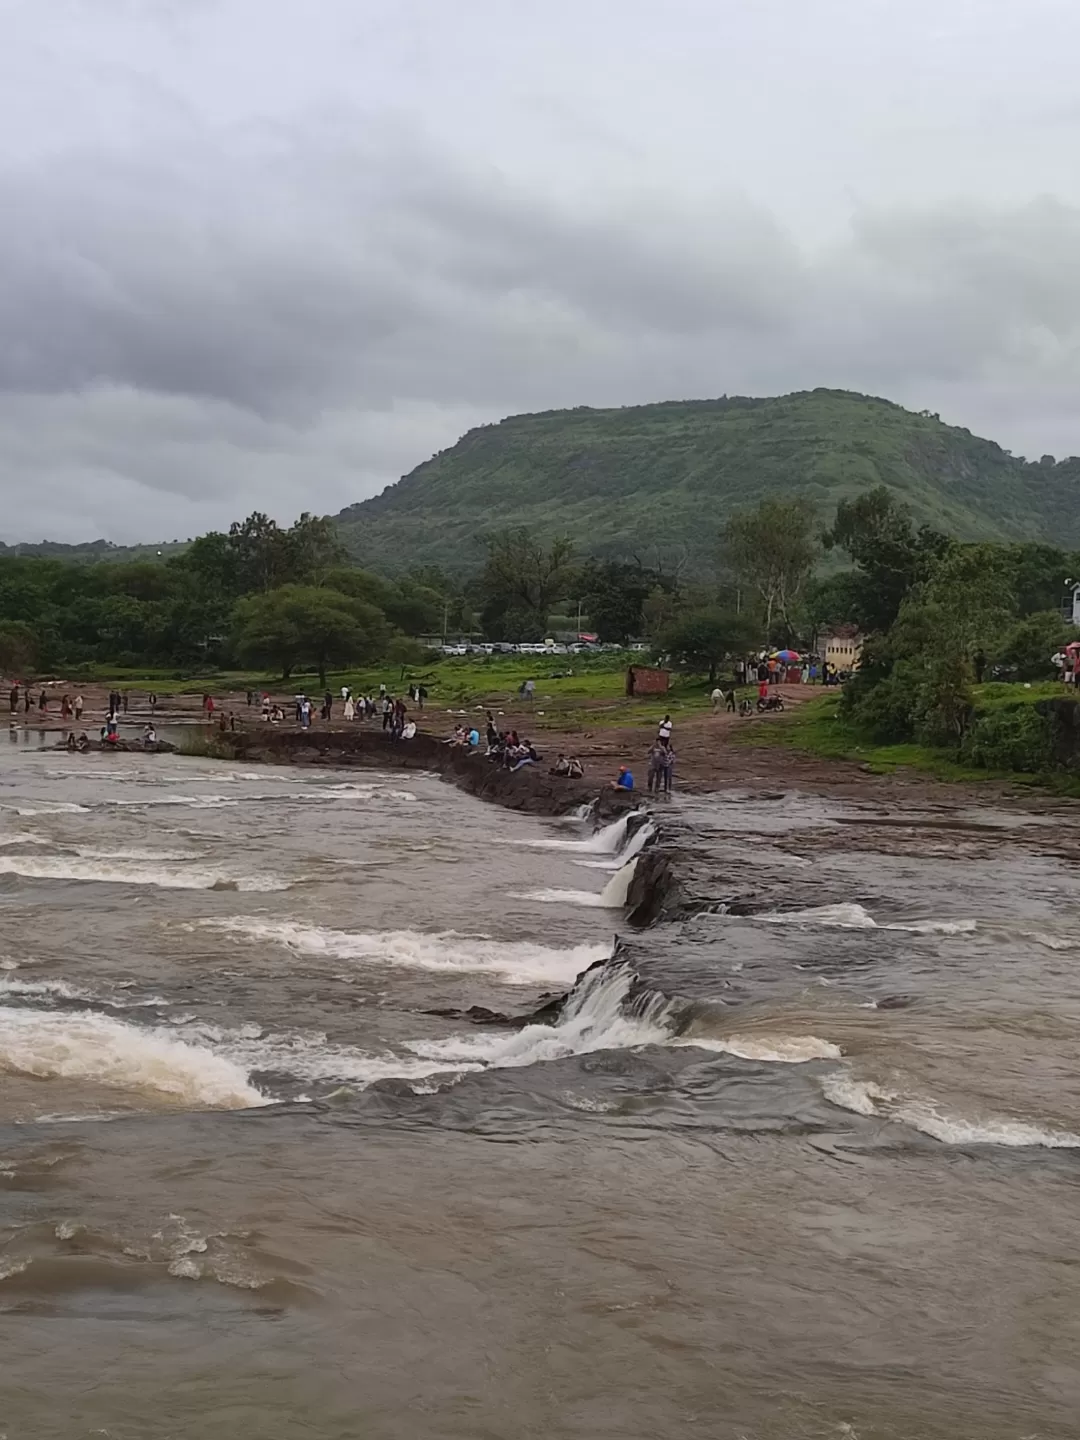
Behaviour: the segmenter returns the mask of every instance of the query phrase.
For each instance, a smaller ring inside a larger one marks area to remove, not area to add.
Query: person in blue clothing
[[[614,783],[615,788],[621,788],[629,790],[633,790],[634,786],[634,778],[627,765],[620,766],[618,778]]]

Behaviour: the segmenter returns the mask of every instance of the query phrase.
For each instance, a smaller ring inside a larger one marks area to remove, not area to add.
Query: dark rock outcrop
[[[645,928],[655,923],[665,911],[674,908],[678,901],[679,891],[669,855],[658,849],[646,849],[639,856],[627,895],[628,923],[635,928]]]
[[[598,819],[614,818],[637,805],[640,797],[589,778],[574,780],[550,775],[546,761],[511,772],[494,764],[483,755],[441,741],[421,732],[408,741],[393,742],[381,731],[360,727],[341,731],[305,731],[265,729],[231,733],[216,737],[215,744],[247,763],[308,764],[334,767],[363,767],[435,772],[469,793],[519,811],[554,816],[563,815],[585,804],[593,804]]]

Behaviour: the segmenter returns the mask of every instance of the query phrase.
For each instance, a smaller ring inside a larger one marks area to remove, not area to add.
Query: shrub
[[[1047,720],[1030,705],[1019,704],[1010,707],[977,714],[962,743],[961,758],[974,766],[990,769],[1011,770],[1026,773],[1038,773],[1053,768],[1053,759],[1050,728]]]
[[[911,739],[914,729],[917,692],[901,675],[893,674],[864,693],[850,708],[850,719],[878,742],[893,742]]]

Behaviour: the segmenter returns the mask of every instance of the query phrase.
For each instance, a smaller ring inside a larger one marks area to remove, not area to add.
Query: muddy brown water
[[[536,820],[487,807],[424,775],[244,769],[177,757],[76,757],[20,743],[0,755],[0,1425],[7,1440],[330,1437],[886,1437],[891,1440],[1075,1435],[1079,1401],[1080,1132],[1077,825],[1071,813],[1014,814],[986,805],[896,813],[791,792],[771,799],[735,790],[673,802],[658,835],[705,910],[635,936],[576,987],[558,1025],[491,1028],[453,1017],[473,1005],[523,1016],[614,947],[626,830]]]

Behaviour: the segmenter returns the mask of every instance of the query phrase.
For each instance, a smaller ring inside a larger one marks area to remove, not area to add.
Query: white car
[[[467,647],[463,644],[458,644],[454,645],[443,645],[441,648],[443,656],[465,656],[467,653]]]

